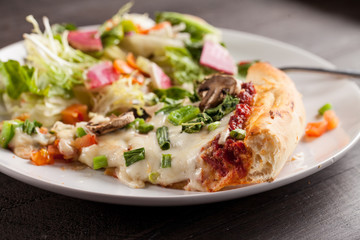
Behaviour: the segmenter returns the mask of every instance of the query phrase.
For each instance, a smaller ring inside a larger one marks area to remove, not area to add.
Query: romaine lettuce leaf
[[[195,82],[203,77],[201,69],[196,61],[194,61],[190,53],[186,48],[172,47],[165,47],[165,61],[160,62],[159,65],[162,66],[166,65],[170,65],[170,68],[164,67],[164,71],[167,73],[176,84],[181,84],[187,82]]]
[[[0,79],[4,88],[3,90],[8,94],[11,98],[16,99],[21,95],[21,93],[29,91],[29,84],[33,75],[34,69],[27,66],[21,66],[18,61],[12,60],[8,60],[10,61],[4,62],[0,61]]]

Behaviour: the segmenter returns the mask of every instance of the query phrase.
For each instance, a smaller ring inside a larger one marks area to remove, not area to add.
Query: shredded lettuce
[[[179,85],[186,82],[194,82],[198,80],[203,78],[203,75],[198,63],[194,60],[189,52],[186,48],[172,47],[165,47],[165,57],[157,62],[165,71],[175,83]]]
[[[19,99],[14,99],[10,98],[7,94],[3,94],[3,100],[6,110],[11,116],[11,118],[15,118],[23,114],[29,114],[31,121],[36,120],[42,123],[45,127],[49,127],[53,125],[57,121],[61,119],[61,111],[71,104],[77,103],[77,99],[65,99],[61,97],[45,97],[39,96],[29,93],[22,93]]]
[[[123,76],[117,81],[110,85],[103,87],[94,98],[94,104],[93,111],[97,113],[105,115],[114,111],[119,110],[122,112],[137,106],[140,107],[144,106],[144,94],[140,86],[136,84],[132,84],[132,77],[127,77]]]
[[[54,33],[50,26],[49,20],[44,16],[43,21],[45,28],[44,34],[40,29],[36,20],[30,15],[25,19],[34,25],[33,34],[24,34],[25,44],[28,54],[26,58],[26,62],[35,69],[31,81],[28,83],[30,92],[48,97],[57,96],[68,98],[72,96],[72,88],[76,85],[83,84],[84,79],[83,72],[98,61],[96,59],[78,50],[76,50],[69,46],[67,39],[68,30],[61,33],[61,38],[54,38]],[[59,34],[57,31],[55,34]]]

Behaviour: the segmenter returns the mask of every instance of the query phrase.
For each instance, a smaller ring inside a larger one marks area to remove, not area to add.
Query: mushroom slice
[[[225,74],[221,74],[217,73],[218,74],[213,74],[206,77],[204,82],[200,85],[198,89],[198,93],[201,98],[201,101],[199,106],[202,111],[206,109],[215,107],[221,103],[224,99],[227,94],[234,95],[237,91],[237,80],[233,76]]]
[[[127,112],[119,116],[112,115],[108,120],[98,123],[94,123],[90,121],[87,125],[87,128],[92,132],[97,135],[102,135],[116,130],[124,127],[128,124],[134,121],[135,119],[133,112]]]

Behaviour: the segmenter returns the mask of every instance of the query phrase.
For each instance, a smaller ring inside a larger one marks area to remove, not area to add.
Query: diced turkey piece
[[[207,40],[204,44],[200,59],[200,64],[224,73],[231,74],[229,75],[234,75],[236,72],[236,65],[234,60],[226,48],[225,48],[218,43],[212,42]]]
[[[103,62],[93,66],[89,69],[87,74],[88,84],[87,84],[90,89],[92,89],[102,87],[110,84],[117,80],[118,80],[119,76],[115,71],[111,62],[107,61],[108,62]]]
[[[151,65],[150,77],[151,75],[152,84],[155,89],[166,89],[172,86],[171,81],[171,80],[163,71],[157,64],[153,63]]]
[[[100,51],[103,49],[102,43],[100,37],[99,35],[98,37],[98,31],[70,31],[67,38],[69,43],[73,48],[78,49],[85,52]]]

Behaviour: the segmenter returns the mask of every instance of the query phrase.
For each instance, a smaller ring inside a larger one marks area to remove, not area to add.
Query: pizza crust
[[[245,141],[246,146],[252,151],[252,158],[253,163],[247,177],[247,183],[253,183],[271,181],[277,176],[295,149],[304,132],[305,124],[305,111],[301,94],[297,91],[293,82],[285,73],[277,69],[266,63],[256,63],[249,69],[246,81],[252,81],[257,91],[254,108],[252,113],[248,120],[248,124],[246,128],[247,134]]]
[[[255,100],[252,112],[246,123],[246,136],[244,140],[247,151],[242,158],[243,163],[240,170],[238,166],[229,164],[225,161],[222,162],[227,170],[226,175],[214,169],[204,160],[204,156],[214,151],[211,143],[217,139],[211,141],[203,148],[204,150],[198,159],[198,167],[202,172],[199,182],[201,182],[201,189],[188,185],[186,190],[217,191],[225,187],[242,184],[249,184],[273,181],[279,173],[294,150],[304,131],[305,125],[305,111],[301,95],[296,89],[294,84],[290,78],[283,72],[271,66],[270,64],[261,62],[253,64],[249,69],[246,81],[254,84],[256,91]]]

